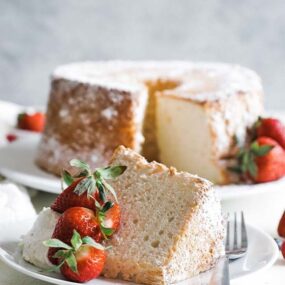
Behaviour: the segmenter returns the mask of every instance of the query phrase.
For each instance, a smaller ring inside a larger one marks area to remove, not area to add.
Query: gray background
[[[285,0],[211,0],[207,1],[183,0],[146,0],[142,1],[128,0],[41,0],[0,0],[0,99],[8,100],[27,105],[34,104],[45,104],[48,93],[50,72],[59,64],[82,60],[129,59],[183,59],[199,61],[221,61],[241,64],[256,70],[262,77],[266,93],[266,108],[285,109]]]

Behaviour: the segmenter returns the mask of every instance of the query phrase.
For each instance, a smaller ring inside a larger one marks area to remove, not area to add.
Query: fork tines
[[[241,212],[238,219],[238,216],[236,212],[234,214],[234,218],[233,220],[229,219],[230,215],[228,213],[228,217],[226,235],[225,248],[227,256],[231,259],[235,259],[240,257],[244,255],[246,252],[248,245],[247,233],[246,228],[244,214],[245,213]]]

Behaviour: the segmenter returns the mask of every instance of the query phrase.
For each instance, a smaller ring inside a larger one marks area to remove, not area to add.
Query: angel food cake
[[[111,168],[122,164],[126,170],[118,177],[109,182],[117,193],[117,198],[121,211],[120,226],[114,235],[106,241],[106,246],[112,245],[107,253],[102,275],[108,278],[113,278],[148,284],[168,284],[189,278],[211,268],[224,253],[223,241],[224,235],[224,228],[220,204],[216,197],[211,183],[204,179],[185,172],[178,172],[173,168],[169,168],[162,164],[155,162],[148,163],[142,156],[130,149],[120,146],[115,152],[111,161]],[[41,268],[49,268],[51,264],[48,258],[48,249],[43,246],[43,242],[53,236],[56,231],[57,223],[64,229],[64,223],[58,222],[72,207],[60,214],[56,212],[59,208],[53,203],[50,208],[44,209],[40,214],[32,229],[24,238],[23,247],[23,258]],[[85,199],[82,193],[79,199]],[[65,199],[65,205],[71,202]],[[65,190],[59,197],[65,195]],[[57,204],[60,198],[56,198]],[[73,208],[75,205],[72,198]]]
[[[94,167],[107,163],[114,149],[119,145],[123,145],[143,154],[149,161],[156,160],[181,170],[200,175],[217,184],[226,184],[237,180],[227,169],[231,162],[232,154],[236,139],[243,146],[247,128],[254,123],[263,110],[263,91],[259,77],[251,70],[236,65],[181,62],[125,62],[111,61],[109,62],[90,62],[76,63],[58,67],[52,75],[50,97],[48,107],[46,127],[37,153],[36,162],[41,168],[58,175],[69,160],[74,157],[84,160]]]

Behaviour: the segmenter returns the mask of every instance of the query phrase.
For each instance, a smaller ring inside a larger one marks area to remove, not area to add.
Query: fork
[[[231,227],[231,223],[229,220],[227,221],[226,240],[225,247],[226,255],[228,259],[232,260],[240,258],[245,255],[247,250],[248,244],[247,234],[244,216],[244,212],[241,212],[240,217],[241,223],[240,230],[240,234],[238,234],[238,232],[237,213],[235,211],[234,216],[233,227]],[[233,228],[233,244],[231,247],[231,228]],[[238,240],[240,235],[240,241]]]
[[[220,259],[216,267],[216,269],[210,281],[210,285],[230,285],[229,270],[229,260],[234,260],[243,257],[246,253],[248,245],[247,233],[246,229],[244,215],[241,211],[240,217],[241,223],[240,230],[238,230],[237,213],[234,213],[234,222],[227,221],[226,237],[225,246],[225,251],[226,253],[224,257]],[[233,238],[233,242],[231,242],[232,236]]]

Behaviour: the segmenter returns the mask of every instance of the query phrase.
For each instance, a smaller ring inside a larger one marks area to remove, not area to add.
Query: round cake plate
[[[40,169],[35,163],[35,156],[38,143],[41,135],[35,134],[25,138],[20,139],[1,148],[0,149],[0,173],[7,178],[22,185],[39,190],[57,194],[61,193],[61,183],[60,178],[50,174]]]
[[[229,267],[231,280],[239,279],[266,269],[272,266],[278,257],[279,251],[275,241],[267,234],[253,226],[247,224],[248,241],[249,241],[247,254],[243,257],[230,263]],[[42,270],[24,261],[21,254],[21,250],[18,244],[21,236],[25,232],[20,232],[18,226],[11,225],[9,228],[11,232],[7,235],[9,238],[0,240],[0,260],[1,260],[10,267],[24,274],[36,279],[41,280],[55,284],[67,285],[78,284],[78,283],[71,282],[64,280],[60,274],[43,272]],[[210,270],[193,278],[184,281],[176,284],[183,285],[208,284],[214,271]],[[111,280],[102,278],[98,278],[87,283],[91,285],[134,284],[130,282],[126,282],[119,280]]]
[[[61,192],[61,183],[60,178],[50,174],[40,169],[35,163],[35,156],[38,143],[41,136],[36,134],[19,140],[0,148],[0,173],[9,179],[28,187],[48,192],[57,194]],[[276,181],[267,183],[248,185],[234,185],[214,186],[218,195],[221,200],[225,200],[239,198],[242,196],[249,196],[264,193],[269,191],[272,193],[281,189],[285,189],[285,178]]]

